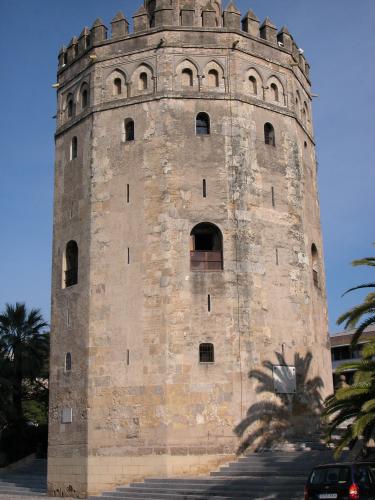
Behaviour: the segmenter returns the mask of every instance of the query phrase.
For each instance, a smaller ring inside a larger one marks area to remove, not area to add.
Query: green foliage
[[[354,444],[357,440],[363,439],[364,447],[372,437],[375,431],[375,362],[371,359],[375,348],[375,342],[370,342],[362,351],[361,355],[362,359],[348,363],[340,367],[336,372],[341,373],[349,368],[355,370],[355,375],[352,385],[340,388],[337,392],[326,399],[323,415],[326,419],[328,424],[327,429],[327,439],[330,441],[335,434],[339,435],[341,430],[343,431],[334,455],[339,456],[347,445]]]
[[[47,422],[48,406],[48,371],[49,349],[49,334],[44,330],[47,326],[39,310],[35,309],[28,311],[25,304],[17,303],[13,305],[7,304],[4,311],[0,315],[0,413],[1,449],[6,451],[8,455],[8,461],[24,456],[22,450],[26,453],[30,452],[28,445],[19,442],[18,436],[43,435],[31,429],[38,427],[45,426]],[[12,445],[12,439],[17,436]],[[29,442],[34,442],[30,437]]]
[[[352,308],[339,317],[337,321],[339,325],[344,324],[344,329],[355,329],[355,333],[352,342],[352,348],[356,345],[360,337],[367,327],[375,324],[375,292],[369,292],[362,303]],[[368,257],[362,259],[353,261],[352,266],[364,266],[375,267],[375,257]],[[365,284],[359,285],[346,291],[344,295],[352,291],[362,289],[371,288],[375,288],[375,282],[371,282]]]
[[[325,404],[324,416],[327,420],[328,424],[327,438],[332,441],[332,436],[343,430],[339,443],[336,449],[336,456],[340,455],[345,447],[352,443],[353,445],[358,439],[363,439],[364,447],[375,432],[375,359],[375,342],[369,342],[363,346],[360,360],[346,363],[337,368],[336,373],[344,373],[349,369],[355,371],[353,385],[340,388],[335,394],[326,399]],[[337,321],[339,325],[344,324],[345,329],[356,329],[352,341],[352,349],[356,345],[363,332],[370,326],[375,324],[375,291],[371,291],[365,298],[363,302],[341,315]],[[368,257],[351,262],[353,266],[364,266],[375,267],[375,257]],[[348,289],[344,295],[355,290],[373,288],[375,289],[375,282],[371,282]]]
[[[31,400],[23,402],[23,408],[25,419],[33,424],[37,426],[43,425],[47,425],[48,421],[48,407],[43,403],[39,401],[34,400]]]

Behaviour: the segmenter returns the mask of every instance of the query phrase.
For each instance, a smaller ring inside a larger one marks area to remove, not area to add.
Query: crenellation
[[[190,5],[186,4],[182,6],[180,13],[181,26],[184,27],[193,27],[195,24],[195,9],[193,5]]]
[[[149,23],[149,19],[148,14],[144,6],[141,6],[136,12],[133,16],[134,32],[136,33],[140,32],[145,31],[150,28]]]
[[[289,31],[284,25],[280,30],[277,35],[277,40],[279,44],[289,52],[292,52],[292,38]]]
[[[66,55],[67,50],[65,46],[62,46],[59,52],[58,57],[58,68],[60,69],[64,67],[67,63],[67,53]]]
[[[154,15],[155,18],[154,23],[154,27],[165,26],[174,26],[174,10],[169,0],[157,0]]]
[[[78,40],[78,47],[69,45],[68,53],[64,67],[59,59],[59,68],[61,69],[74,62],[76,58],[80,56],[91,47],[101,45],[108,40],[108,43],[128,39],[130,44],[134,36],[145,34],[151,29],[170,29],[174,30],[188,28],[196,29],[209,28],[222,32],[227,30],[242,31],[244,36],[248,35],[256,39],[265,41],[285,52],[292,53],[294,61],[299,63],[301,71],[309,78],[306,72],[306,63],[300,62],[299,50],[288,30],[284,27],[278,32],[270,19],[266,18],[261,27],[258,19],[251,9],[241,20],[241,14],[234,2],[230,2],[222,14],[220,8],[214,6],[210,1],[202,3],[200,7],[194,6],[195,0],[187,1],[178,7],[168,0],[158,0],[149,13],[145,5],[141,6],[134,15],[134,33],[129,33],[129,24],[123,13],[119,12],[111,22],[111,37],[107,39],[107,29],[100,19],[95,22],[91,30],[85,27]],[[249,44],[244,37],[243,43]]]
[[[78,54],[78,40],[76,36],[74,36],[68,46],[67,51],[67,63],[73,62],[76,58]]]
[[[292,39],[292,54],[294,61],[299,63],[300,56],[300,52],[298,47],[293,38]]]
[[[241,14],[234,3],[234,2],[231,1],[226,9],[224,10],[223,15],[223,24],[224,28],[240,30],[241,28]]]
[[[268,41],[273,44],[277,44],[277,29],[275,25],[272,22],[268,16],[264,21],[260,27],[260,37]]]
[[[302,51],[301,53],[301,49],[298,50],[300,50],[299,61],[299,67],[301,71],[305,74],[306,74],[306,60],[304,55]]]
[[[78,54],[81,55],[90,47],[91,43],[91,35],[90,30],[88,27],[84,27],[78,39]]]
[[[92,44],[94,44],[105,41],[107,38],[107,28],[104,24],[102,20],[100,18],[96,19],[92,26],[91,31],[91,40]]]
[[[117,38],[121,38],[127,36],[129,33],[129,23],[122,12],[118,12],[111,22],[112,33],[112,37],[113,39]]]
[[[308,81],[310,78],[310,67],[309,63],[305,60],[305,74]]]
[[[242,20],[242,30],[250,35],[255,37],[260,38],[260,24],[259,20],[252,10],[248,10],[246,14]]]
[[[205,27],[217,27],[217,17],[216,12],[214,8],[210,2],[208,1],[206,5],[202,8],[202,26]]]

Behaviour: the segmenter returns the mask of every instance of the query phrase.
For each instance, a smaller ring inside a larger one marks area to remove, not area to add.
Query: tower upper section
[[[143,5],[134,13],[133,18],[134,32],[130,32],[129,23],[125,16],[120,12],[112,19],[110,32],[101,19],[97,19],[90,29],[85,27],[78,38],[73,37],[68,47],[62,47],[59,56],[59,71],[61,72],[95,48],[111,42],[118,42],[124,39],[131,39],[164,30],[187,32],[195,31],[199,32],[204,31],[223,33],[231,32],[241,36],[231,48],[241,49],[248,52],[258,48],[249,41],[254,40],[265,46],[273,47],[278,50],[283,63],[291,65],[295,71],[299,69],[309,85],[309,65],[305,58],[302,50],[300,50],[286,27],[282,27],[279,31],[268,17],[261,23],[255,14],[250,10],[243,16],[232,0],[224,10],[220,0],[145,0]],[[185,41],[181,35],[181,43],[195,43],[192,39],[187,36]],[[220,40],[229,40],[224,35]],[[144,47],[150,46],[149,41]],[[290,54],[291,58],[283,57]],[[134,41],[129,46],[134,47]],[[93,57],[88,61],[93,63]],[[141,48],[142,42],[137,44]],[[79,69],[83,69],[81,63]]]
[[[130,24],[121,11],[112,19],[110,31],[99,17],[90,28],[84,28],[78,38],[73,37],[68,47],[63,47],[59,54],[58,83],[58,132],[63,131],[91,111],[105,109],[112,103],[126,105],[136,100],[174,96],[204,98],[208,92],[267,108],[296,118],[312,140],[311,111],[311,92],[309,76],[309,64],[286,27],[278,30],[268,17],[262,23],[250,9],[242,17],[233,0],[224,9],[219,0],[146,0],[133,15],[133,32],[129,28]]]

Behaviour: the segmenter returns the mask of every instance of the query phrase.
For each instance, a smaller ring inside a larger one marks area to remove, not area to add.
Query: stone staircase
[[[225,466],[205,477],[170,479],[148,479],[142,483],[135,483],[125,487],[121,487],[113,492],[107,492],[98,497],[91,497],[92,500],[140,499],[159,500],[203,500],[211,498],[217,500],[302,500],[305,481],[310,471],[314,465],[333,461],[331,451],[280,451],[275,450],[256,453],[240,458],[235,462]],[[0,471],[0,496],[46,496],[46,460],[36,460],[13,471]]]
[[[0,495],[19,496],[45,496],[47,489],[47,460],[35,459],[35,460],[14,470],[0,470]]]
[[[304,487],[307,477],[313,466],[333,461],[331,451],[270,451],[252,454],[221,468],[207,477],[196,478],[166,479],[148,479],[141,483],[135,483],[125,487],[121,487],[113,492],[105,492],[99,497],[89,497],[93,500],[138,499],[161,500],[203,500],[207,499],[226,500],[234,499],[239,500],[302,500],[304,496]]]

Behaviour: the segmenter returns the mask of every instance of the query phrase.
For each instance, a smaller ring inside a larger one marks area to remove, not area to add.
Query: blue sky
[[[335,321],[340,313],[362,299],[360,291],[341,299],[342,292],[351,285],[375,279],[367,269],[351,268],[350,263],[353,259],[375,254],[374,198],[375,178],[374,148],[375,144],[375,63],[375,0],[241,0],[236,3],[243,14],[251,7],[261,20],[268,15],[278,27],[287,25],[299,46],[303,48],[312,68],[313,91],[320,96],[314,100],[314,121],[319,162],[319,182],[331,331],[338,331]],[[40,307],[48,319],[50,312],[50,285],[54,144],[56,94],[51,86],[56,80],[57,53],[62,44],[67,44],[74,34],[79,35],[84,25],[90,26],[97,17],[101,16],[107,25],[118,10],[123,10],[129,19],[141,2],[121,0],[66,0],[62,2],[47,0],[0,0],[0,31],[2,118],[0,125],[0,226],[2,234],[0,249],[0,310],[6,302],[25,301],[29,307]]]

